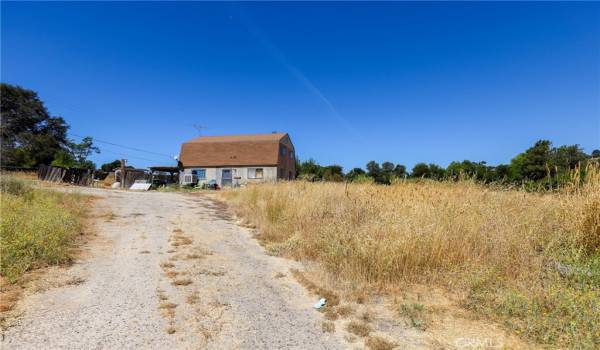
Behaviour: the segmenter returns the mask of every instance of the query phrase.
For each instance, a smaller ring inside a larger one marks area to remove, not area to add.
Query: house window
[[[285,146],[281,145],[280,148],[280,154],[284,157],[286,156],[287,152],[287,148]]]
[[[248,178],[253,179],[262,179],[263,177],[263,168],[248,168]]]
[[[196,176],[198,180],[205,180],[206,178],[206,169],[193,169],[192,171],[192,175]]]

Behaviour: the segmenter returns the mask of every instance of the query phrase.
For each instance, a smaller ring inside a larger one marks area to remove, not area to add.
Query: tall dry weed
[[[315,260],[343,279],[370,283],[383,287],[400,283],[430,283],[470,291],[465,304],[477,310],[494,311],[503,321],[510,318],[523,319],[525,326],[517,322],[510,326],[541,342],[562,344],[576,341],[594,345],[600,340],[598,307],[585,310],[589,301],[600,295],[596,279],[600,239],[600,172],[595,164],[583,171],[575,171],[570,184],[557,191],[549,193],[535,193],[481,185],[469,180],[454,182],[421,181],[417,182],[401,182],[391,185],[290,182],[258,185],[225,194],[241,216],[259,228],[261,239],[270,252],[294,258]],[[569,327],[569,317],[580,310],[579,323],[566,339],[557,335]],[[595,336],[585,338],[590,331]]]

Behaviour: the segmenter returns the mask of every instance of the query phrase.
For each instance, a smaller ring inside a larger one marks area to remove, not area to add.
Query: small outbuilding
[[[182,169],[179,178],[182,185],[192,184],[215,183],[222,187],[227,186],[237,186],[254,182],[276,181],[280,179],[290,180],[295,178],[296,155],[291,139],[287,133],[272,133],[266,134],[219,136],[202,136],[184,143],[181,148],[180,157],[180,165]]]

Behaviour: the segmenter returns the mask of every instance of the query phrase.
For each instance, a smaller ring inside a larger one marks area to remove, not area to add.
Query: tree
[[[68,144],[67,135],[68,126],[62,117],[51,117],[44,104],[39,98],[36,92],[16,86],[2,83],[0,87],[1,102],[0,117],[2,144],[1,161],[3,165],[26,167],[34,167],[40,164],[50,164],[58,153],[66,149]]]
[[[310,159],[309,160],[299,163],[297,167],[298,177],[306,180],[313,181],[322,179],[322,174],[323,170],[321,166],[314,161],[316,160]]]
[[[588,157],[583,151],[579,145],[564,145],[557,148],[553,148],[551,152],[551,166],[558,167],[561,172],[568,171],[569,169],[573,169],[584,162]]]
[[[441,180],[445,178],[445,169],[442,167],[436,164],[431,163],[430,165],[429,163],[429,176],[434,179]]]
[[[515,179],[518,180],[524,179],[529,180],[540,180],[546,177],[550,168],[550,164],[552,153],[551,142],[547,140],[539,140],[530,148],[516,157],[511,162],[511,170]]]
[[[510,172],[509,165],[504,164],[500,164],[494,168],[494,175],[493,180],[496,181],[505,181],[509,178],[510,174]]]
[[[341,166],[337,165],[331,165],[323,168],[323,180],[327,181],[331,181],[338,182],[343,181],[344,178],[343,173],[343,169]]]
[[[380,175],[381,171],[381,169],[378,163],[374,161],[369,161],[366,166],[367,170],[367,174],[371,177],[376,178]]]
[[[77,164],[72,154],[69,152],[65,150],[61,150],[56,153],[54,158],[51,164],[53,166],[65,168],[69,168],[76,167]]]
[[[411,176],[416,177],[429,177],[430,174],[428,165],[424,163],[417,163],[413,168],[411,174]]]
[[[596,149],[592,151],[591,156],[591,157],[596,158],[600,158],[600,150]]]
[[[114,160],[113,162],[107,163],[101,165],[100,169],[105,172],[110,172],[114,170],[115,168],[119,168],[120,166],[120,160]]]
[[[381,164],[383,165],[381,166],[383,173],[388,174],[392,174],[394,170],[394,164],[391,162],[387,161]]]
[[[394,169],[393,172],[394,176],[395,176],[398,178],[404,178],[407,176],[406,167],[406,166],[399,164],[397,164]]]
[[[80,143],[69,142],[69,148],[75,160],[78,167],[90,169],[92,170],[95,169],[95,164],[87,159],[92,153],[101,153],[98,147],[94,146],[92,137],[84,137]]]
[[[346,174],[346,178],[351,181],[355,180],[356,179],[360,176],[364,175],[367,173],[361,168],[353,168],[351,171]]]

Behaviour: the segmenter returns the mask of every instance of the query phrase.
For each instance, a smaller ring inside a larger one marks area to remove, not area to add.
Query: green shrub
[[[4,194],[9,194],[17,196],[23,196],[28,194],[32,191],[31,187],[24,181],[10,176],[4,175],[0,175],[0,191]]]
[[[0,229],[0,273],[11,282],[15,282],[27,271],[37,267],[63,263],[69,261],[69,248],[72,244],[74,238],[80,231],[82,227],[82,218],[85,212],[84,196],[31,188],[18,180],[3,177],[2,186]]]

